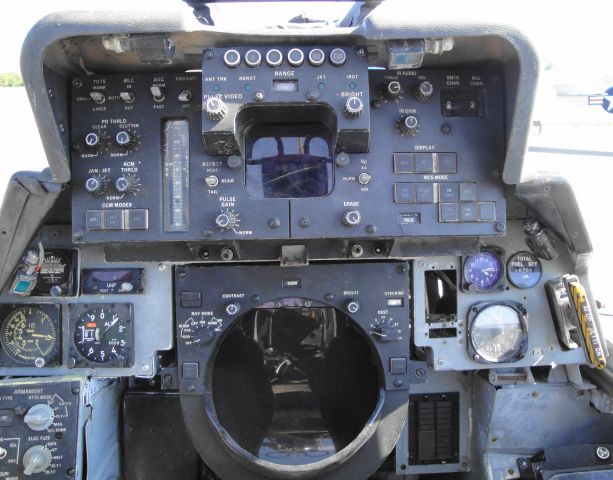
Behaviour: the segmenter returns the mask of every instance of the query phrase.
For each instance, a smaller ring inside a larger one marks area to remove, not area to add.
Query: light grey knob
[[[31,447],[25,452],[23,457],[24,475],[29,476],[33,474],[44,472],[50,465],[52,460],[52,455],[50,450],[46,446],[40,445],[36,445]]]
[[[31,430],[38,431],[42,431],[48,429],[53,424],[54,418],[54,411],[48,404],[36,404],[30,408],[24,417],[24,422]]]

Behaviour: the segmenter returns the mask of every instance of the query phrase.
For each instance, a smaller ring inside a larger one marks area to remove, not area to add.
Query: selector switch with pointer
[[[361,221],[361,213],[357,210],[347,210],[343,215],[343,223],[347,226],[353,227],[359,225]]]
[[[402,90],[400,83],[397,81],[390,81],[385,87],[384,95],[386,99],[391,100],[389,101],[395,100],[401,96]]]
[[[134,193],[139,191],[141,186],[138,179],[131,175],[126,175],[118,178],[115,182],[115,187],[118,192],[123,193]]]

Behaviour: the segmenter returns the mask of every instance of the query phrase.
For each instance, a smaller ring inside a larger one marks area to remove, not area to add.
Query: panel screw
[[[307,217],[302,217],[299,221],[299,226],[302,228],[308,228],[310,225],[310,219]]]
[[[271,229],[276,229],[280,227],[281,223],[280,219],[276,217],[269,220],[268,224]]]
[[[205,259],[205,260],[209,258],[210,252],[206,249],[204,248],[199,251],[199,255],[201,259]]]
[[[371,107],[375,109],[380,108],[381,106],[381,101],[377,99],[376,99],[371,102]]]
[[[67,360],[66,364],[67,368],[71,369],[75,367],[76,363],[76,362],[75,358],[71,357],[70,356]]]
[[[324,298],[325,298],[326,301],[329,302],[333,301],[334,297],[335,296],[331,293],[327,293]]]
[[[264,92],[260,91],[256,91],[254,94],[254,100],[259,102],[264,100],[265,97]]]
[[[397,271],[399,274],[403,274],[406,273],[407,269],[406,265],[401,265],[397,267]]]
[[[80,393],[80,389],[77,387],[73,387],[72,389],[72,393],[76,395]]]
[[[451,133],[452,129],[451,125],[447,124],[449,123],[445,123],[441,125],[441,131],[443,134],[447,134]]]
[[[527,469],[529,465],[527,460],[523,458],[518,460],[518,465],[520,469],[521,470],[525,470]]]
[[[163,377],[163,381],[167,384],[171,384],[172,382],[172,376],[169,374],[165,374]]]
[[[164,271],[168,268],[167,267],[165,264],[161,263],[158,266],[158,270],[160,271]]]
[[[208,49],[206,49],[204,53],[204,55],[205,59],[210,60],[214,58],[214,53],[212,50]]]
[[[417,377],[423,377],[425,374],[425,370],[421,368],[417,368],[419,369],[416,369],[415,373]]]
[[[49,98],[53,98],[54,96],[54,94],[52,89],[48,89],[48,94]]]
[[[73,239],[77,241],[79,241],[83,239],[83,232],[79,230],[78,230],[73,233]]]
[[[506,227],[504,223],[500,222],[498,222],[495,226],[496,231],[499,232],[504,232],[506,229]]]
[[[228,247],[223,247],[220,253],[221,259],[225,261],[229,261],[233,259],[234,257],[234,253],[232,249]]]
[[[72,467],[68,469],[67,470],[66,474],[69,476],[73,476],[75,473],[75,469]]]
[[[369,234],[374,234],[377,232],[377,228],[376,225],[372,224],[368,224],[366,228],[366,232]]]
[[[399,379],[396,379],[393,383],[395,387],[397,387],[398,388],[403,386],[403,381]]]
[[[81,80],[77,78],[78,79],[74,79],[72,83],[74,87],[79,88],[82,86],[82,82]]]
[[[195,386],[193,385],[188,385],[186,388],[187,391],[189,392],[193,392],[195,390]]]
[[[306,94],[306,96],[307,100],[312,101],[317,100],[319,96],[319,92],[316,90],[309,90]]]
[[[226,162],[228,167],[232,169],[238,169],[242,164],[242,159],[240,156],[236,155],[232,155],[228,157]]]
[[[344,152],[341,152],[336,156],[335,161],[337,166],[339,167],[343,167],[348,166],[350,162],[350,158],[348,154]]]
[[[213,229],[211,228],[203,228],[201,232],[203,237],[205,238],[209,238],[213,236]]]
[[[610,457],[610,452],[608,448],[603,446],[599,446],[596,450],[596,456],[601,460],[608,460]]]
[[[251,300],[253,303],[257,303],[260,302],[261,297],[259,295],[255,294],[251,296]]]
[[[366,54],[366,50],[364,48],[360,47],[361,48],[358,48],[356,52],[357,56],[362,57],[364,57]]]

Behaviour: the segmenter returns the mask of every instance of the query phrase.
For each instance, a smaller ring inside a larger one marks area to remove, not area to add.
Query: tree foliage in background
[[[23,86],[23,80],[20,75],[16,73],[9,72],[7,73],[0,73],[0,87],[19,87]]]

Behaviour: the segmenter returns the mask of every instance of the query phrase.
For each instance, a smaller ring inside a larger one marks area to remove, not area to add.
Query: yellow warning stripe
[[[599,334],[594,322],[594,320],[584,287],[577,281],[568,282],[568,286],[570,290],[569,294],[578,317],[580,326],[584,339],[590,362],[598,369],[604,369],[606,366],[606,359]]]

